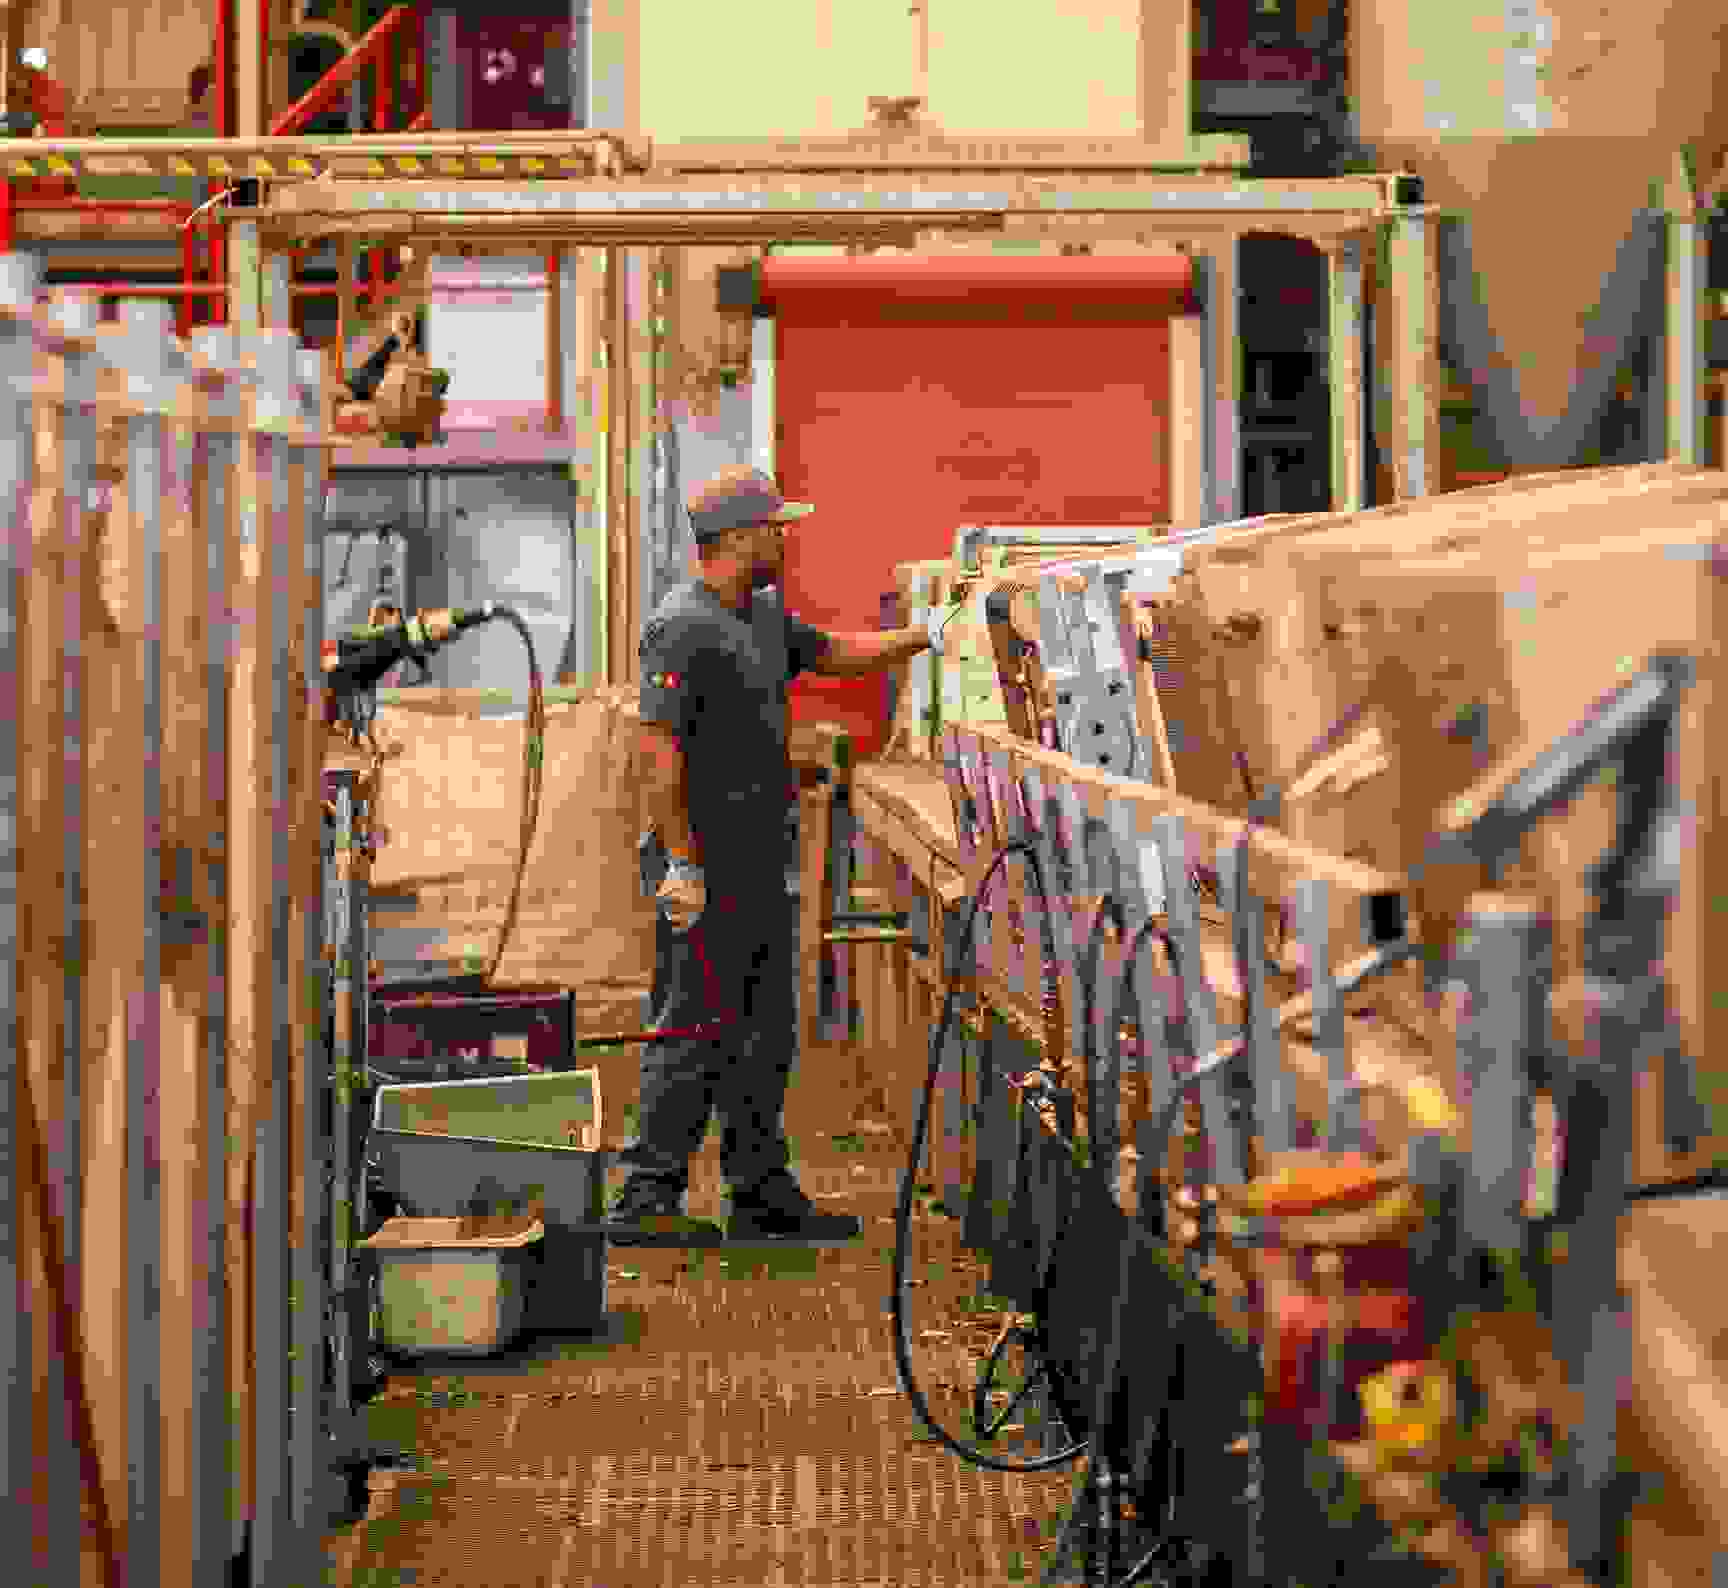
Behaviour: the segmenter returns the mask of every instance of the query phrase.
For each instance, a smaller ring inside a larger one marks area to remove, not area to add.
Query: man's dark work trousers
[[[755,883],[721,896],[711,880],[708,907],[688,933],[676,933],[661,914],[657,922],[657,955],[650,1024],[659,1028],[684,1029],[730,1015],[712,1038],[678,1038],[642,1046],[638,1136],[619,1156],[634,1181],[652,1180],[682,1193],[688,1185],[689,1160],[703,1142],[712,1111],[722,1122],[721,1165],[732,1191],[747,1191],[790,1162],[781,1117],[796,1047],[793,988],[795,908],[784,887],[784,866],[775,864]],[[698,958],[697,947],[707,956],[712,983]]]

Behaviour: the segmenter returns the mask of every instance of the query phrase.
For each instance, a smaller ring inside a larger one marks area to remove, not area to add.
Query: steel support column
[[[576,683],[591,687],[605,679],[607,664],[607,592],[609,420],[607,378],[604,360],[605,252],[599,249],[581,248],[567,251],[570,368],[578,418],[570,458],[573,521],[575,610],[578,614],[576,653],[570,660]]]
[[[1336,512],[1356,512],[1364,506],[1366,414],[1364,368],[1364,241],[1359,235],[1336,238],[1328,248],[1328,362],[1330,401],[1330,458],[1332,509]]]
[[[1168,519],[1175,529],[1199,528],[1206,520],[1206,456],[1205,323],[1200,315],[1190,314],[1174,316],[1169,323],[1170,407],[1168,430]]]
[[[775,391],[776,356],[776,321],[771,315],[759,315],[752,322],[751,336],[750,451],[752,465],[773,476],[776,456],[776,414]]]
[[[1702,295],[1705,279],[1705,239],[1696,208],[1689,203],[1677,203],[1671,198],[1667,222],[1666,301],[1665,336],[1667,401],[1666,456],[1672,462],[1696,466],[1701,461],[1703,412]]]
[[[1438,325],[1438,284],[1434,261],[1433,218],[1426,213],[1408,211],[1388,221],[1387,249],[1390,320],[1386,341],[1392,373],[1391,428],[1385,443],[1391,456],[1396,494],[1400,500],[1433,493],[1437,463]]]
[[[262,248],[259,263],[259,296],[261,325],[266,328],[292,329],[291,293],[292,259],[289,253],[278,249]]]
[[[1240,404],[1241,384],[1241,352],[1239,342],[1239,239],[1234,234],[1210,240],[1195,250],[1195,276],[1202,293],[1204,323],[1205,387],[1207,398],[1206,453],[1208,522],[1227,522],[1240,517],[1241,483]]]
[[[235,221],[230,226],[227,252],[230,322],[235,331],[243,336],[255,336],[265,323],[264,312],[262,270],[263,251],[259,225],[254,221]]]

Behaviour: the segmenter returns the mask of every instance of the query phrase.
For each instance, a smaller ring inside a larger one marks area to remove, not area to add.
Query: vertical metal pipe
[[[1520,1246],[1525,1179],[1533,1144],[1529,1066],[1547,1047],[1544,1025],[1548,982],[1549,924],[1533,903],[1497,895],[1479,895],[1471,900],[1460,938],[1458,966],[1465,1005],[1458,1033],[1461,1087],[1467,1088],[1471,1171],[1463,1187],[1462,1213],[1467,1234],[1479,1246],[1506,1251]]]
[[[84,1087],[86,996],[85,974],[89,911],[96,891],[87,887],[86,843],[89,790],[85,735],[86,621],[83,580],[76,575],[86,551],[85,509],[95,467],[97,358],[74,356],[67,359],[66,407],[61,417],[62,554],[68,575],[62,584],[63,616],[59,625],[63,775],[61,782],[64,842],[59,860],[63,906],[61,931],[65,945],[63,977],[62,1080],[59,1097],[60,1168],[55,1181],[69,1298],[82,1314],[83,1273],[85,1100]]]
[[[1343,1001],[1339,996],[1331,965],[1332,926],[1330,885],[1321,878],[1302,878],[1292,889],[1292,904],[1306,960],[1307,982],[1313,1001],[1314,1048],[1327,1062],[1327,1114],[1325,1138],[1328,1150],[1338,1153],[1363,1150],[1363,1127],[1360,1104],[1349,1054]]]
[[[1667,216],[1667,291],[1665,333],[1667,396],[1667,458],[1674,463],[1694,465],[1700,462],[1703,418],[1702,295],[1705,276],[1705,239],[1695,209]]]
[[[632,481],[631,346],[629,276],[631,250],[611,247],[607,251],[607,323],[606,327],[608,444],[607,449],[608,519],[607,550],[607,684],[622,685],[630,675],[630,626],[635,604],[629,593],[639,574],[640,550],[629,537]]]
[[[1335,239],[1327,249],[1329,318],[1328,352],[1331,429],[1330,453],[1333,512],[1357,512],[1363,507],[1365,480],[1365,388],[1363,354],[1364,324],[1364,248],[1358,236]]]
[[[408,30],[406,51],[407,69],[412,75],[412,92],[406,95],[403,118],[405,128],[412,127],[429,108],[430,102],[427,78],[427,32],[431,24],[430,12],[423,6],[417,7],[415,16]]]
[[[1437,415],[1435,385],[1438,373],[1435,348],[1438,328],[1433,321],[1435,277],[1429,217],[1419,212],[1398,214],[1389,223],[1387,254],[1390,270],[1391,335],[1388,339],[1393,376],[1392,429],[1389,439],[1399,500],[1431,494],[1437,459],[1430,456],[1430,431]]]
[[[776,417],[775,382],[777,339],[777,323],[771,315],[759,315],[752,321],[750,417],[751,461],[755,467],[773,476],[776,462]]]
[[[263,136],[268,130],[272,108],[269,102],[269,66],[273,0],[256,0],[258,10],[257,31],[257,129],[250,132],[250,136]]]
[[[128,1581],[158,1581],[161,1570],[161,1445],[159,1288],[162,1284],[160,1184],[163,1152],[157,1103],[161,1056],[159,987],[162,979],[161,854],[154,843],[141,858],[143,892],[137,974],[127,994],[126,1163],[128,1221],[126,1255],[128,1304],[126,1389],[130,1504],[125,1553]],[[159,834],[162,815],[163,648],[160,633],[159,563],[164,481],[165,422],[159,412],[128,418],[128,495],[133,528],[129,553],[129,597],[137,624],[137,702],[143,757],[139,772],[139,793],[146,833]],[[125,304],[131,329],[140,346],[166,333],[168,305]]]
[[[1243,994],[1250,1004],[1247,1022],[1248,1061],[1258,1125],[1267,1151],[1287,1150],[1293,1143],[1293,1110],[1288,1079],[1283,1066],[1281,1038],[1273,1023],[1268,1001],[1263,948],[1265,937],[1265,903],[1250,891],[1245,898],[1243,917],[1233,923],[1242,952]],[[1220,874],[1231,877],[1230,888],[1234,892],[1235,845],[1229,845],[1230,869],[1224,867],[1224,846],[1220,846]]]
[[[321,837],[320,773],[311,723],[320,684],[322,632],[316,594],[322,587],[322,535],[312,483],[320,462],[319,449],[297,438],[281,441],[284,469],[281,525],[287,541],[277,586],[281,615],[276,714],[286,807],[299,813],[297,821],[283,824],[283,892],[288,902],[283,962],[288,974],[282,1013],[293,1076],[290,1138],[295,1193],[291,1256],[292,1420],[290,1439],[293,1480],[291,1508],[295,1558],[306,1572],[320,1545],[329,1469],[327,1458],[328,1411],[324,1355],[327,1252],[330,1240],[321,1185],[329,1151],[325,1103],[329,1069],[325,1029],[329,991],[322,961],[322,918],[318,866]],[[290,332],[281,337],[270,374],[286,407],[291,408],[297,382],[297,340]]]
[[[352,1132],[346,1127],[357,1088],[363,1086],[364,997],[367,948],[361,911],[356,908],[360,857],[357,851],[363,816],[356,772],[345,770],[332,774],[334,817],[325,870],[327,920],[325,949],[332,958],[331,994],[336,1129],[332,1143],[331,1261],[329,1279],[341,1324],[337,1334],[337,1410],[348,1411],[361,1364],[355,1357],[366,1348],[359,1327],[362,1320],[353,1290],[358,1281],[352,1243],[361,1236],[357,1168],[350,1155]]]
[[[625,310],[627,337],[624,361],[629,440],[625,530],[634,551],[627,589],[628,615],[622,637],[624,670],[616,681],[629,684],[636,679],[640,630],[651,598],[655,539],[652,533],[654,493],[654,463],[657,447],[658,386],[655,354],[657,298],[652,249],[636,248],[625,251]]]
[[[546,429],[549,434],[561,435],[565,426],[564,371],[565,319],[561,275],[562,250],[553,249],[544,254],[544,265],[547,287],[546,398]]]
[[[28,520],[34,453],[34,419],[30,395],[34,345],[27,326],[0,323],[0,478],[5,484],[7,532],[0,540],[0,686],[8,695],[8,709],[0,714],[0,862],[5,874],[0,887],[0,935],[6,943],[7,964],[0,981],[0,1159],[7,1177],[1,1184],[9,1212],[0,1222],[0,1278],[8,1304],[0,1307],[0,1487],[4,1495],[4,1537],[28,1541],[39,1518],[30,1476],[36,1471],[34,1444],[36,1367],[30,1315],[14,1301],[27,1293],[18,1219],[10,1211],[23,1205],[28,1137],[18,1117],[18,1073],[23,1061],[19,999],[22,914],[19,907],[19,875],[23,862],[19,796],[24,774],[17,693],[22,655],[22,598],[31,560]]]
[[[236,808],[228,782],[228,719],[234,625],[224,620],[233,592],[228,531],[232,476],[237,460],[235,437],[214,429],[204,439],[200,521],[208,571],[204,673],[206,737],[203,749],[203,781],[213,812],[206,896],[213,901],[206,929],[206,1028],[201,1058],[210,1147],[203,1184],[206,1291],[201,1359],[201,1464],[194,1477],[201,1490],[198,1543],[201,1558],[223,1563],[230,1556],[238,1462],[233,1454],[241,1436],[229,1387],[231,1268],[228,1204],[230,1074],[228,1046],[228,889],[230,834]],[[214,417],[237,416],[240,406],[232,384],[210,408]]]
[[[233,11],[235,0],[216,0],[210,93],[213,116],[213,131],[218,138],[233,137],[234,115],[234,88],[232,64]],[[228,282],[226,228],[217,224],[210,229],[211,270],[213,283],[224,284]],[[229,318],[229,296],[210,299],[212,324],[224,324]],[[219,180],[204,184],[206,198],[213,198],[224,191],[227,183]]]
[[[66,480],[60,440],[66,412],[56,389],[56,359],[42,358],[32,426],[37,442],[37,490],[19,492],[26,506],[10,530],[27,546],[18,586],[24,644],[16,675],[8,677],[21,727],[18,744],[25,796],[19,814],[17,889],[28,905],[15,944],[20,1005],[15,1047],[23,1070],[19,1195],[15,1201],[21,1249],[31,1252],[20,1302],[38,1358],[34,1428],[38,1440],[30,1483],[36,1514],[29,1564],[32,1577],[46,1582],[78,1569],[79,1540],[63,1517],[77,1507],[80,1489],[79,1450],[86,1393],[74,1358],[81,1330],[75,1308],[76,1141],[67,1126],[61,1063],[67,1036],[61,953],[56,944],[63,897],[63,693],[60,680],[65,587],[60,558],[61,504]],[[36,278],[28,259],[6,260],[8,306],[28,310]]]
[[[1171,524],[1178,529],[1197,528],[1206,521],[1206,481],[1208,472],[1205,451],[1207,396],[1205,388],[1204,321],[1196,314],[1173,315],[1169,323],[1170,422],[1167,426],[1168,512]]]
[[[259,262],[259,311],[261,328],[292,328],[292,304],[291,291],[292,262],[289,254],[280,250],[264,248],[261,241],[261,254]]]
[[[354,241],[350,233],[341,233],[335,240],[337,279],[336,345],[337,367],[334,375],[338,381],[345,377],[349,366],[351,340],[356,332],[356,310],[354,292],[354,276],[356,265]]]
[[[235,0],[216,0],[212,60],[211,94],[215,135],[226,139],[234,135],[235,115],[233,53],[235,22]],[[212,183],[212,191],[221,191],[221,183]]]
[[[230,227],[229,276],[229,301],[232,324],[242,338],[256,335],[263,323],[261,264],[261,243],[258,224],[252,221],[237,221]]]
[[[590,101],[591,65],[591,25],[590,0],[572,0],[570,43],[570,68],[572,127],[579,129],[593,126]]]
[[[251,527],[258,551],[259,665],[268,671],[252,697],[263,718],[258,724],[257,784],[245,792],[249,820],[258,826],[263,849],[259,869],[266,890],[256,902],[268,979],[255,993],[259,1104],[254,1137],[253,1286],[256,1478],[253,1508],[252,1563],[255,1588],[285,1587],[293,1556],[290,1283],[292,1046],[289,1038],[286,982],[290,901],[283,894],[285,832],[280,822],[266,821],[264,812],[282,809],[287,792],[279,705],[283,559],[289,553],[276,538],[285,492],[283,442],[273,434],[253,433],[257,497]]]
[[[183,286],[190,288],[198,284],[198,242],[196,228],[186,227],[180,230],[181,268]],[[198,299],[189,291],[179,297],[176,307],[176,332],[183,339],[188,337],[193,326]]]
[[[1241,355],[1239,331],[1239,239],[1232,235],[1195,250],[1195,275],[1201,290],[1206,331],[1207,465],[1210,523],[1231,522],[1240,516],[1241,481],[1240,404],[1241,382]]]
[[[460,52],[458,17],[453,9],[441,7],[428,12],[426,27],[426,103],[431,112],[431,128],[436,131],[458,131],[467,129],[470,121],[466,74]]]
[[[400,50],[399,35],[392,35],[386,39],[375,60],[372,76],[374,86],[373,99],[373,124],[375,132],[384,133],[392,131],[391,124],[395,109],[395,77]]]

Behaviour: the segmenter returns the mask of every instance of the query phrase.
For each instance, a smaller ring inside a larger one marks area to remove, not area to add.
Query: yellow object
[[[1435,1362],[1396,1363],[1361,1383],[1359,1394],[1377,1457],[1382,1462],[1424,1453],[1437,1437],[1451,1426],[1455,1413],[1453,1382],[1447,1367]]]
[[[1419,1080],[1408,1086],[1406,1097],[1413,1120],[1425,1130],[1440,1132],[1450,1132],[1456,1130],[1460,1119],[1441,1087],[1431,1081]]]

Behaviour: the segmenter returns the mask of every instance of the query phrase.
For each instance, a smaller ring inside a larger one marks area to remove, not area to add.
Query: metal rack
[[[1240,1181],[1244,1163],[1233,1149],[1253,1127],[1271,1148],[1292,1143],[1276,1024],[1252,995],[1243,1031],[1222,1030],[1198,964],[1199,933],[1191,888],[1179,882],[1150,897],[1122,833],[1094,823],[1085,843],[1034,785],[1025,791],[1034,822],[1021,829],[1066,891],[1103,894],[1131,944],[1168,943],[1186,1006],[1174,1015],[1139,954],[1119,958],[1113,991],[1103,978],[1096,927],[1082,954],[1057,906],[1049,910],[1059,956],[1078,962],[1085,999],[1070,1021],[1076,1051],[1089,1055],[1090,1170],[1074,1158],[1074,1092],[1048,1075],[1013,1108],[1008,1074],[1024,1067],[998,1026],[979,1059],[980,1171],[972,1186],[964,1239],[993,1257],[992,1287],[1038,1317],[1029,1334],[1091,1448],[1070,1519],[1045,1580],[1076,1569],[1097,1586],[1195,1579],[1220,1558],[1252,1582],[1352,1580],[1366,1559],[1382,1581],[1438,1582],[1434,1563],[1398,1556],[1370,1514],[1331,1526],[1322,1506],[1338,1498],[1341,1471],[1310,1435],[1262,1421],[1226,1452],[1216,1434],[1260,1388],[1258,1353],[1220,1325],[1195,1274],[1217,1231],[1204,1213],[1199,1242],[1177,1257],[1168,1241],[1158,1180],[1169,1129],[1183,1115],[1213,1153],[1209,1178]],[[1492,878],[1531,827],[1557,812],[1608,767],[1618,768],[1619,832],[1591,874],[1597,900],[1585,957],[1597,1009],[1589,1052],[1567,1052],[1548,1035],[1549,968],[1541,918],[1496,895],[1478,894],[1445,974],[1474,994],[1458,1033],[1477,1126],[1463,1158],[1437,1130],[1411,1138],[1408,1170],[1433,1210],[1412,1281],[1433,1332],[1493,1292],[1492,1268],[1508,1259],[1535,1274],[1538,1304],[1584,1416],[1549,1480],[1525,1482],[1523,1501],[1549,1500],[1564,1519],[1577,1568],[1601,1584],[1616,1582],[1626,1513],[1641,1491],[1640,1478],[1620,1471],[1614,1433],[1626,1361],[1616,1269],[1618,1221],[1631,1196],[1689,1189],[1630,1186],[1631,1082],[1643,1054],[1661,1057],[1671,1135],[1692,1139],[1707,1129],[1692,1070],[1665,1005],[1659,973],[1678,827],[1666,761],[1677,705],[1693,674],[1686,659],[1658,656],[1561,740],[1503,772],[1477,816],[1436,837],[1429,863],[1482,865]],[[1119,1144],[1096,1103],[1128,1068],[1145,1072],[1157,1101],[1140,1141],[1140,1217],[1131,1219],[1114,1200]],[[1528,1100],[1537,1087],[1553,1091],[1565,1124],[1566,1159],[1552,1216],[1523,1215]],[[1413,952],[1390,909],[1368,924],[1378,948],[1348,979],[1325,974],[1324,908],[1305,923],[1316,950],[1315,1024],[1345,993]],[[1339,1021],[1326,1138],[1336,1148],[1361,1138]],[[1190,846],[1180,819],[1156,824],[1164,877],[1186,879]],[[1239,880],[1247,835],[1219,888],[1253,932],[1254,900]],[[1502,1475],[1456,1480],[1457,1505],[1479,1510]],[[1566,1263],[1547,1263],[1553,1235],[1565,1237]],[[1123,1523],[1123,1495],[1134,1497],[1139,1523]],[[1130,1014],[1138,1042],[1121,1041]]]

